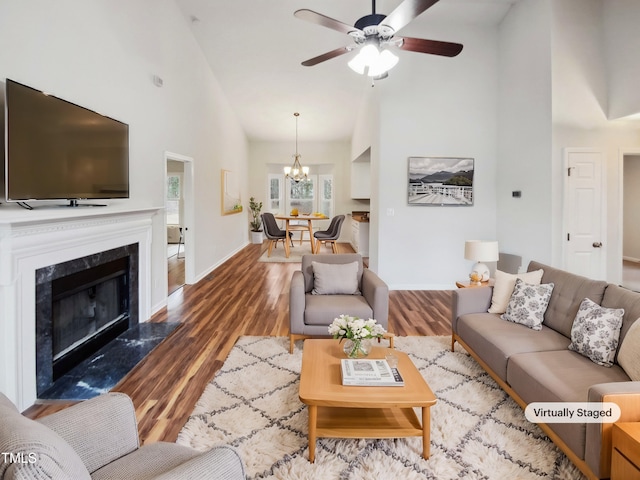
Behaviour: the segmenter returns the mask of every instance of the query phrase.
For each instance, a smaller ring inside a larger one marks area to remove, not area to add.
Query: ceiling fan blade
[[[399,48],[403,50],[444,56],[449,57],[456,57],[462,50],[464,45],[456,43],[407,37],[394,37],[402,39],[402,44]]]
[[[358,31],[358,29],[351,25],[349,25],[334,19],[308,9],[301,9],[294,12],[295,17],[303,20],[332,29],[342,33],[348,34],[351,32]]]
[[[302,62],[302,66],[313,66],[336,57],[347,53],[351,51],[352,49],[348,47],[341,47],[334,50],[330,51],[318,56]]]
[[[437,0],[404,0],[401,4],[386,17],[381,23],[381,25],[388,26],[392,28],[394,32],[397,32],[411,22],[415,18],[439,1]]]

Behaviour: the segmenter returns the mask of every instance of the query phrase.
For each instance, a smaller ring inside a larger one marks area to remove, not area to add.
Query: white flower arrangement
[[[348,339],[354,341],[358,341],[363,339],[380,338],[386,333],[385,329],[373,319],[366,320],[356,317],[343,314],[333,320],[332,324],[328,328],[329,333],[335,339]]]

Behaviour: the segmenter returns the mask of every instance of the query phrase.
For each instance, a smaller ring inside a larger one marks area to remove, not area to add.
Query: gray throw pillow
[[[58,480],[67,479],[90,480],[90,475],[79,456],[64,439],[51,429],[40,423],[25,417],[4,397],[0,403],[0,452],[13,454],[13,458],[7,457],[0,460],[0,478],[38,478]]]
[[[333,295],[337,294],[356,295],[360,294],[358,287],[358,262],[354,262],[345,264],[329,264],[312,261],[312,265],[314,277],[314,287],[311,294],[318,295]]]
[[[541,330],[544,317],[554,286],[553,283],[534,285],[527,284],[518,278],[516,281],[515,286],[505,313],[501,315],[501,319],[524,325],[534,330]]]
[[[611,367],[614,361],[624,314],[624,309],[605,308],[586,298],[581,303],[573,323],[571,331],[571,342],[568,348],[587,357],[595,363],[607,367]]]

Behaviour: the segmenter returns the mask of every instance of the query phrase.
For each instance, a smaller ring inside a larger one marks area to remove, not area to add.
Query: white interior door
[[[605,227],[605,218],[603,168],[603,152],[591,149],[567,148],[564,153],[565,165],[565,204],[564,227],[565,238],[564,259],[564,268],[573,273],[596,279],[606,279],[606,245],[604,245]]]

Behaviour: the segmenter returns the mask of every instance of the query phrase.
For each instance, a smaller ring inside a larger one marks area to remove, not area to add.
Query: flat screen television
[[[129,142],[128,125],[88,109],[11,80],[7,78],[5,86],[5,145],[4,180],[6,201],[23,202],[31,200],[69,200],[71,206],[81,205],[76,200],[129,198]]]

